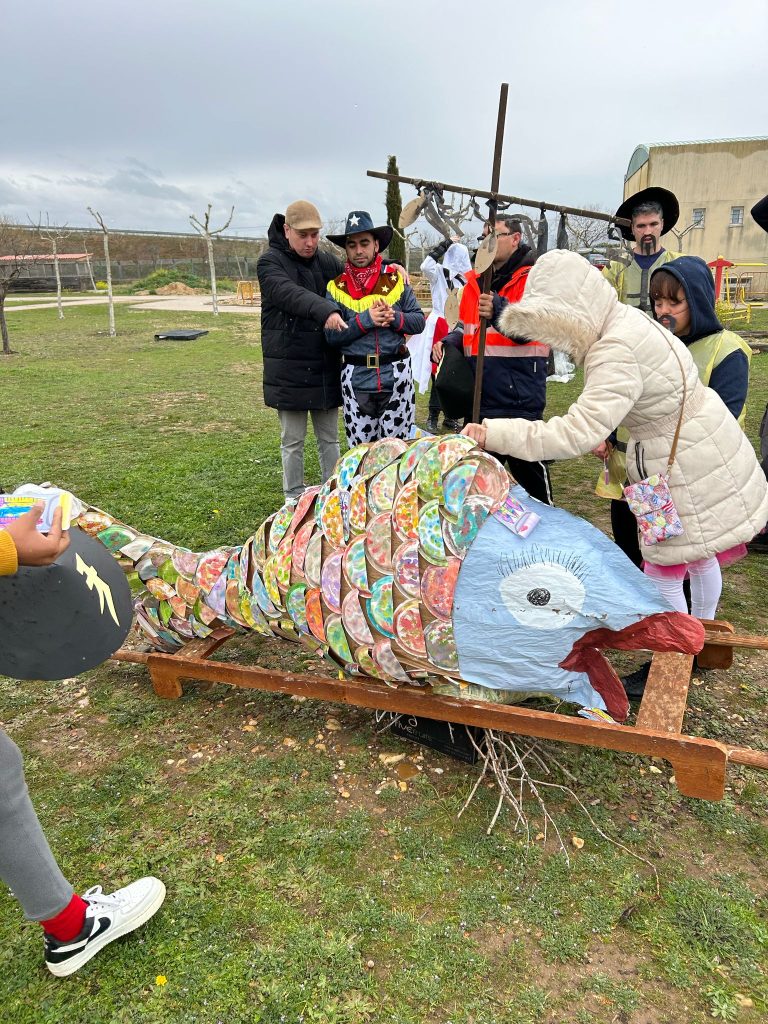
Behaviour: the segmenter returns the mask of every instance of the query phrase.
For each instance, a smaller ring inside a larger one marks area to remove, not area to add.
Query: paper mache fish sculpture
[[[698,620],[674,611],[646,578],[603,533],[580,518],[530,498],[498,462],[463,435],[384,440],[347,450],[324,485],[311,488],[268,518],[242,545],[198,553],[137,532],[94,507],[82,512],[77,525],[133,564],[146,590],[135,601],[137,625],[151,645],[162,652],[175,652],[190,638],[207,636],[218,625],[284,636],[286,630],[332,659],[347,673],[366,675],[393,685],[431,685],[437,693],[508,703],[542,695],[581,706],[586,716],[625,721],[629,707],[621,683],[599,648],[669,650],[695,654],[703,646],[704,632]]]

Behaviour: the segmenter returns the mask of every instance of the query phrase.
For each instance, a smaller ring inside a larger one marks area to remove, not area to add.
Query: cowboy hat
[[[389,226],[374,227],[370,214],[366,211],[357,210],[350,212],[346,220],[345,233],[337,235],[328,235],[327,240],[341,248],[345,248],[345,243],[348,236],[365,232],[370,232],[379,243],[380,251],[385,250],[393,237],[393,229]]]
[[[616,218],[632,219],[632,211],[638,206],[653,202],[658,203],[662,209],[663,227],[662,234],[665,234],[674,227],[679,217],[679,203],[674,193],[662,187],[652,186],[644,189],[625,199],[615,213]],[[620,226],[622,237],[631,242],[634,237],[630,226]]]

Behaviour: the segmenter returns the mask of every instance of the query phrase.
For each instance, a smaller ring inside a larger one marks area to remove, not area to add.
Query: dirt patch
[[[196,288],[191,287],[181,282],[173,282],[157,288],[155,294],[160,295],[187,295],[206,294],[206,289]]]

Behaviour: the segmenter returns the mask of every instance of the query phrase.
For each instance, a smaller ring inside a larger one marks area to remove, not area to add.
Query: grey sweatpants
[[[73,889],[62,874],[52,854],[28,795],[21,753],[13,741],[0,728],[0,877],[20,902],[27,918],[33,920],[46,920],[55,916],[68,905],[73,895]]]
[[[281,430],[281,452],[283,476],[283,489],[286,500],[297,498],[305,489],[304,468],[304,449],[307,430],[308,411],[278,410]],[[339,457],[340,450],[338,432],[338,408],[327,410],[313,410],[309,412],[317,441],[321,473],[321,482],[325,482],[332,474]]]

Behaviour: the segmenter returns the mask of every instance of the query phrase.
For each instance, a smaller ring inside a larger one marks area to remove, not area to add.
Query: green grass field
[[[717,804],[684,799],[670,782],[670,765],[586,748],[547,747],[579,781],[576,788],[598,826],[656,868],[662,891],[657,900],[651,868],[608,843],[562,795],[549,800],[564,836],[584,838],[583,849],[571,848],[571,868],[550,842],[527,845],[504,814],[490,837],[486,833],[497,795],[485,786],[460,820],[456,817],[477,776],[473,768],[374,731],[370,712],[272,695],[190,685],[180,702],[163,702],[154,695],[143,667],[113,663],[61,683],[0,681],[0,720],[25,753],[29,787],[61,866],[79,890],[101,881],[107,891],[149,871],[165,879],[169,895],[161,912],[133,938],[112,945],[70,980],[56,980],[43,968],[40,927],[26,922],[8,891],[0,893],[1,1019],[16,1024],[219,1024],[538,1024],[648,1024],[764,1020],[768,1007],[767,952],[768,778],[755,771],[730,768],[726,798]],[[72,307],[59,322],[55,310],[8,313],[14,356],[0,359],[0,483],[8,489],[26,481],[52,480],[142,530],[197,549],[243,540],[282,502],[276,414],[263,408],[257,318],[136,311],[117,308],[118,338],[108,339],[104,307]],[[733,670],[701,676],[692,687],[686,731],[768,749],[766,655],[738,651]],[[743,631],[766,632],[765,561],[753,555],[727,572],[721,613]],[[557,503],[606,528],[607,508],[591,494],[599,463],[589,457],[553,467]],[[288,669],[306,666],[311,659],[284,642],[247,637],[223,647],[221,658]],[[753,441],[768,394],[768,355],[753,359],[749,428]],[[155,342],[156,329],[202,326],[211,332],[195,342]],[[550,414],[564,411],[580,391],[579,382],[551,385]],[[542,822],[533,802],[528,811],[535,837]],[[387,766],[379,755],[400,753],[406,760]],[[316,453],[310,445],[309,473],[317,475]]]

